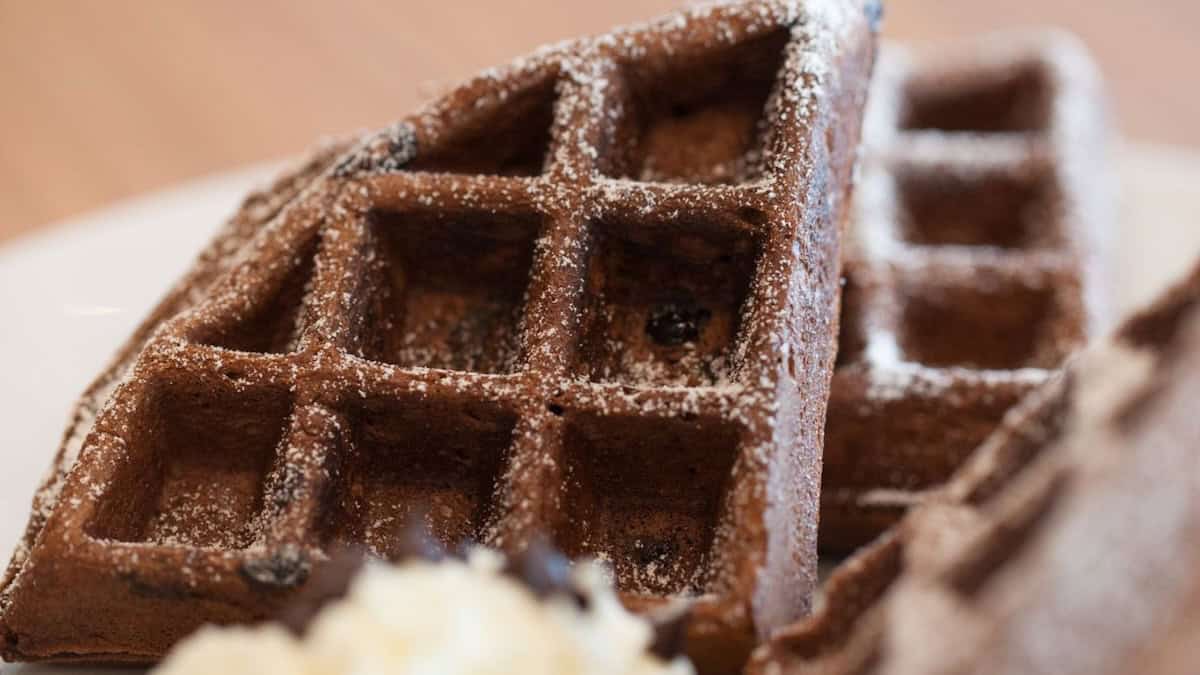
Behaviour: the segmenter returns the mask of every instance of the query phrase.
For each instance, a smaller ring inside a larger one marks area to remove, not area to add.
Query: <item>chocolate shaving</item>
[[[289,604],[281,610],[276,618],[296,635],[303,635],[316,616],[328,605],[345,597],[351,585],[365,564],[370,554],[364,547],[338,547],[331,552],[328,560],[316,566],[305,585]],[[400,532],[395,550],[397,561],[410,560],[440,561],[450,556],[442,545],[429,530],[424,508],[417,508],[406,520]]]
[[[685,654],[687,631],[692,614],[690,606],[666,616],[652,618],[652,625],[654,632],[654,638],[649,648],[651,653],[664,661],[671,661],[680,656]]]
[[[328,605],[345,597],[353,580],[365,564],[368,554],[364,549],[356,547],[344,547],[332,551],[328,560],[318,564],[314,568],[306,584],[279,613],[276,619],[297,636],[302,636],[319,613]]]
[[[589,605],[589,598],[574,583],[571,576],[570,561],[543,537],[535,536],[523,551],[509,557],[502,569],[503,573],[517,579],[527,586],[534,595],[542,599],[555,595],[563,595],[572,599],[580,609],[586,609]]]

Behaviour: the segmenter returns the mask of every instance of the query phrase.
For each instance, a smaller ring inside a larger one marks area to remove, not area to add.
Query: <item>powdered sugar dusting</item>
[[[657,531],[631,538],[617,530],[596,554],[611,561],[629,591],[694,596],[739,632],[762,631],[803,605],[815,562],[815,470],[784,458],[800,443],[814,460],[831,361],[830,336],[836,279],[820,271],[835,254],[843,185],[856,134],[825,137],[823,125],[839,110],[851,115],[872,54],[867,17],[852,0],[768,0],[709,3],[646,25],[547,47],[507,66],[486,71],[419,112],[361,141],[280,199],[255,198],[239,217],[268,219],[218,243],[201,265],[213,278],[182,290],[188,301],[161,308],[122,385],[93,423],[106,433],[95,464],[74,461],[94,446],[71,440],[57,471],[76,465],[61,488],[52,483],[42,502],[69,552],[108,557],[125,576],[151,571],[181,588],[218,598],[247,592],[235,579],[287,588],[330,537],[384,539],[397,521],[396,500],[435,494],[430,519],[438,534],[518,548],[534,530],[588,530],[580,523],[564,523],[563,467],[588,423],[599,446],[616,447],[622,423],[669,435],[680,445],[713,444],[727,463],[703,485],[712,503],[665,516]],[[732,54],[764,82],[734,110],[721,107],[725,91],[705,92],[687,123],[666,123],[655,138],[629,141],[646,151],[637,172],[617,169],[620,126],[636,113],[621,91],[665,62],[702,70]],[[412,471],[355,479],[350,459],[369,446],[385,454],[422,449]],[[710,126],[730,141],[699,159],[674,157],[678,137]],[[813,519],[808,526],[778,534],[766,530],[775,509]],[[116,476],[141,470],[156,493],[119,504],[132,490]],[[208,443],[213,450],[176,463],[175,444]],[[735,287],[704,277],[706,268],[736,267]],[[318,494],[341,494],[344,513],[322,514]],[[611,358],[596,366],[586,331]],[[782,49],[779,69],[762,70],[774,45]],[[614,247],[608,269],[595,262],[606,244]],[[803,420],[780,403],[781,395],[805,410]],[[239,437],[255,456],[250,463],[236,451]],[[691,469],[703,472],[711,460],[696,454]],[[788,586],[777,594],[760,586],[770,579]],[[646,275],[639,255],[661,267]],[[688,562],[662,553],[687,549]],[[16,574],[34,573],[21,556]]]
[[[1026,61],[1044,62],[1056,76],[1054,106],[1077,111],[1075,131],[1096,137],[1095,105],[1078,73],[1077,52],[1067,48],[1069,59],[1059,58],[1064,48],[1054,36],[1019,35],[1010,40],[1000,35],[984,48],[971,44],[971,58],[950,58],[936,53],[923,60],[895,45],[889,45],[877,69],[866,115],[862,179],[857,189],[850,241],[850,271],[863,282],[865,299],[848,320],[865,338],[857,366],[865,369],[870,379],[869,399],[898,399],[917,392],[926,397],[973,381],[977,387],[1017,385],[1026,389],[1047,379],[1053,369],[1038,367],[975,369],[922,364],[904,351],[899,333],[904,330],[909,305],[921,301],[921,294],[941,293],[941,287],[987,288],[986,284],[1066,288],[1073,284],[1092,294],[1095,280],[1084,276],[1093,243],[1106,228],[1092,219],[1080,223],[1079,214],[1096,189],[1092,182],[1076,182],[1064,188],[1058,220],[1043,226],[1063,232],[1057,249],[1036,248],[1018,250],[979,246],[913,244],[903,231],[909,218],[901,176],[919,166],[978,181],[996,180],[995,172],[1046,160],[1058,165],[1073,164],[1082,144],[1054,142],[1064,127],[1056,115],[1046,129],[1023,134],[993,134],[904,128],[915,97],[912,81],[937,82],[937,73],[949,73],[947,82],[969,81],[969,73],[1011,68]],[[1068,353],[1095,325],[1091,318],[1099,311],[1087,295],[1060,306],[1053,320],[1076,327],[1045,339],[1065,341],[1058,351]],[[908,279],[922,279],[919,285],[905,284]],[[949,310],[945,320],[955,320]]]

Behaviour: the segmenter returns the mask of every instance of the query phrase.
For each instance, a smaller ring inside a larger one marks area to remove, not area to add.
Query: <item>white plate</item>
[[[182,273],[196,252],[249,189],[269,178],[275,167],[260,166],[189,183],[109,208],[55,227],[0,249],[0,490],[0,556],[10,551],[24,526],[32,493],[54,452],[73,401],[168,285]],[[1138,145],[1120,152],[1123,211],[1118,239],[1115,284],[1118,310],[1136,305],[1187,267],[1200,245],[1200,154]],[[110,671],[15,665],[4,672],[85,675]]]

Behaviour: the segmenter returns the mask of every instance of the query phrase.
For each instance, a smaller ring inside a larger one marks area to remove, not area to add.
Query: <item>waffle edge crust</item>
[[[815,578],[822,435],[838,326],[841,233],[848,221],[851,178],[875,47],[877,6],[850,0],[717,3],[682,11],[655,22],[548,47],[505,67],[487,71],[407,119],[355,141],[328,146],[264,192],[253,194],[83,396],[0,588],[0,652],[6,659],[149,664],[200,624],[257,621],[275,613],[332,545],[362,543],[387,558],[398,527],[420,507],[437,537],[518,551],[538,532],[572,556],[594,556],[612,564],[623,599],[639,610],[683,597],[693,603],[687,650],[702,672],[735,671],[758,639],[808,611]]]

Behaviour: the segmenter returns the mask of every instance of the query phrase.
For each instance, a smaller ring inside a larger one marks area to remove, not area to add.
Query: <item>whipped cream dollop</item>
[[[655,632],[650,623],[625,611],[598,566],[582,563],[572,572],[586,602],[561,593],[540,599],[526,584],[501,572],[503,558],[483,549],[473,551],[466,561],[450,559],[435,563],[418,559],[396,566],[378,562],[368,563],[349,587],[346,597],[328,604],[317,614],[301,638],[276,623],[249,627],[205,627],[179,644],[153,673],[160,675],[183,675],[219,673],[255,675],[403,674],[408,675],[502,674],[541,675],[692,675],[693,667],[683,656],[666,662],[650,651]]]

